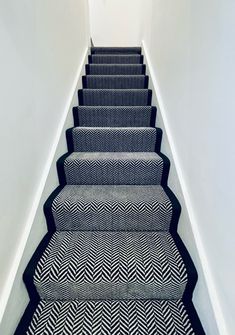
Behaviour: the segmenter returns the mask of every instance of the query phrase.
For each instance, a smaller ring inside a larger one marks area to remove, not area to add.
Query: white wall
[[[95,46],[139,46],[141,43],[141,28],[140,24],[141,20],[141,16],[142,0],[89,0],[91,28],[91,35]]]
[[[235,77],[235,41],[233,37],[235,33],[235,2],[231,0],[181,0],[177,1],[165,0],[145,0],[143,7],[144,18],[142,25],[145,30],[143,38],[151,65],[161,109],[160,121],[164,119],[171,150],[176,166],[182,192],[185,198],[186,208],[183,201],[183,214],[180,225],[180,232],[192,255],[199,272],[199,284],[195,292],[194,301],[208,335],[221,334],[234,335],[235,292],[234,288],[235,276],[234,263],[235,245],[234,204],[235,192],[234,177],[235,151],[233,146],[235,129],[235,101],[234,97]],[[187,209],[190,221],[184,216]],[[170,176],[170,185],[175,183]],[[212,304],[214,316],[211,309]],[[180,194],[180,190],[175,193]]]
[[[55,159],[66,151],[65,136],[63,126],[66,119],[65,127],[72,126],[72,121],[70,104],[73,99],[78,77],[82,68],[89,41],[89,20],[87,0],[40,0],[36,1],[26,0],[12,0],[0,1],[0,39],[1,43],[0,64],[0,95],[1,120],[0,124],[2,161],[0,179],[1,190],[0,197],[1,210],[0,215],[0,260],[1,264],[0,285],[0,316],[1,321],[0,334],[11,335],[28,301],[28,297],[21,278],[22,273],[35,248],[46,231],[45,221],[42,206],[46,198],[58,184],[55,165]],[[45,190],[44,187],[49,172]],[[70,115],[66,118],[68,111]]]

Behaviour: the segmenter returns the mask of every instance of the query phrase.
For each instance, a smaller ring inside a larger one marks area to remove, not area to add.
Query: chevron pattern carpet
[[[148,87],[149,79],[147,75],[141,48],[98,48],[92,47],[85,70],[87,74],[82,78],[83,88],[78,92],[79,106],[73,110],[74,120],[74,127],[67,131],[68,152],[58,160],[57,164],[60,186],[54,191],[45,204],[44,209],[48,226],[48,233],[41,242],[24,273],[24,280],[31,300],[14,335],[152,335],[203,335],[204,332],[192,303],[192,293],[198,277],[190,257],[177,233],[177,225],[180,213],[180,206],[176,198],[167,185],[170,162],[160,151],[162,134],[161,129],[155,127],[156,115],[156,107],[151,106],[152,92]]]

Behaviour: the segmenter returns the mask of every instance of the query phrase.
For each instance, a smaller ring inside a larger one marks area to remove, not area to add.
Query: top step
[[[91,54],[141,54],[141,47],[91,47]]]

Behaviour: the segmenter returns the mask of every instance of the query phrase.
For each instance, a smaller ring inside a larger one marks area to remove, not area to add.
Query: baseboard
[[[56,165],[55,163],[62,151],[64,154],[66,145],[65,131],[68,125],[72,126],[72,110],[75,105],[77,105],[77,93],[78,89],[81,85],[82,77],[84,73],[85,64],[87,63],[88,51],[88,46],[84,52],[81,61],[78,66],[72,87],[62,116],[59,123],[56,134],[54,138],[48,158],[45,165],[33,202],[24,230],[20,238],[19,243],[15,257],[12,263],[11,269],[5,285],[0,303],[0,324],[4,319],[5,313],[14,284],[19,275],[19,268],[22,267],[22,262],[25,253],[26,246],[30,244],[30,235],[32,231],[32,227],[35,225],[35,221],[41,222],[42,221],[41,217],[37,219],[38,212],[43,213],[43,203],[50,193],[51,191],[46,185],[49,183],[53,189],[58,180],[52,175],[56,175],[54,171]],[[41,231],[46,228],[40,228],[37,239],[39,242],[45,232]],[[23,263],[27,264],[28,258]],[[27,258],[31,255],[27,255],[26,258]],[[51,182],[50,179],[54,179]]]
[[[153,104],[156,104],[158,109],[158,117],[160,116],[162,122],[161,126],[163,129],[164,137],[167,137],[167,141],[168,143],[165,154],[169,157],[174,166],[175,170],[174,177],[178,178],[179,189],[177,191],[181,191],[181,198],[183,198],[183,206],[182,211],[186,211],[192,233],[192,238],[195,245],[194,249],[195,249],[198,255],[195,257],[199,260],[201,269],[201,275],[203,275],[208,296],[210,300],[210,305],[212,308],[212,313],[217,334],[224,335],[228,335],[225,322],[212,276],[204,247],[202,241],[190,197],[183,175],[179,159],[177,154],[176,147],[168,121],[164,102],[161,95],[160,85],[156,77],[154,69],[148,49],[144,41],[142,41],[142,51],[144,56],[144,60],[147,66],[147,74],[149,73],[151,80],[150,87],[153,91]],[[206,331],[209,327],[204,324],[203,325]],[[200,308],[197,308],[197,309],[200,316]],[[206,314],[202,319],[206,320]]]

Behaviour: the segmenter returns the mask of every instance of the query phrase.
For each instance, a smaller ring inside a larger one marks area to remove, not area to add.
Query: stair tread
[[[163,335],[196,335],[190,321],[185,306],[181,300],[167,301],[140,300],[134,301],[76,301],[60,301],[52,302],[41,300],[38,305],[27,333],[27,335],[32,335],[41,334],[43,329],[46,330],[46,334],[50,335],[57,334],[72,335],[82,334],[86,334],[135,335],[152,334]]]
[[[136,298],[177,299],[182,297],[187,281],[187,273],[183,261],[169,232],[100,232],[96,231],[88,232],[63,231],[54,233],[50,242],[37,266],[34,276],[34,282],[41,297],[48,299],[70,299],[74,298],[85,299],[113,299],[118,298],[129,299]]]

